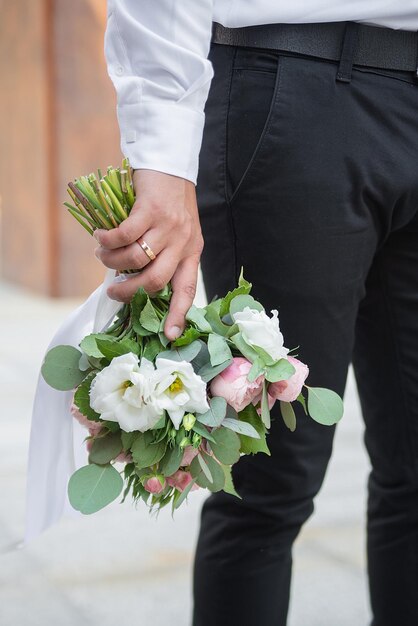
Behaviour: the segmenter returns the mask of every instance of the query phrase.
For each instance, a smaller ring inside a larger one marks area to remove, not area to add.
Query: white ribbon
[[[65,515],[80,515],[70,505],[67,495],[68,480],[74,471],[87,463],[87,453],[85,444],[86,430],[75,421],[70,413],[73,391],[58,391],[49,386],[39,372],[33,405],[27,473],[26,500],[25,543],[29,542]],[[103,282],[88,298],[65,319],[53,337],[47,349],[62,344],[78,347],[83,337],[92,332],[100,332],[106,329],[122,305],[121,302],[109,298],[106,292],[108,286],[115,279],[116,271],[108,269]]]

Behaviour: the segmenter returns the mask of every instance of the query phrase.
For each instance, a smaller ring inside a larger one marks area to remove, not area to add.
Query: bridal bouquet
[[[70,413],[87,429],[88,464],[74,472],[68,483],[68,496],[72,507],[86,514],[94,513],[122,495],[122,501],[129,495],[136,501],[141,499],[152,509],[160,509],[171,502],[173,513],[193,489],[223,490],[239,498],[232,481],[231,468],[244,455],[260,453],[270,454],[266,437],[270,427],[270,408],[278,401],[284,422],[292,432],[297,425],[292,402],[299,402],[311,418],[324,425],[335,424],[343,414],[342,399],[333,390],[308,386],[305,382],[310,370],[284,344],[276,309],[269,316],[261,303],[251,296],[251,284],[244,278],[242,268],[236,289],[202,307],[192,305],[186,316],[186,326],[182,335],[170,343],[163,331],[172,293],[170,284],[151,296],[142,287],[137,290],[130,303],[122,306],[105,330],[85,336],[77,347],[60,344],[47,351],[41,371],[46,382],[55,389],[74,392]],[[122,170],[109,168],[106,175],[82,177],[69,185],[69,192],[74,203],[66,205],[72,214],[91,234],[96,227],[113,228],[129,215],[134,199],[130,165],[125,159]]]

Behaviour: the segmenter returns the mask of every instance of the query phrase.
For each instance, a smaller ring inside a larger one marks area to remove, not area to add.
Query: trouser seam
[[[406,392],[401,373],[401,353],[399,345],[395,339],[395,333],[394,314],[391,306],[389,294],[388,294],[383,273],[382,261],[378,261],[378,270],[387,317],[390,329],[390,336],[393,347],[393,351],[396,363],[396,372],[400,390],[401,390],[402,402],[405,412],[405,422],[403,426],[406,443],[409,449],[410,458],[412,461],[412,470],[415,474],[415,467],[414,463],[415,455],[415,447],[413,441],[413,435],[410,431],[409,423],[408,419],[410,415],[410,408]]]

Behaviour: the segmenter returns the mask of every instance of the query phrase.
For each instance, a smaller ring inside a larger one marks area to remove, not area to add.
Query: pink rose
[[[188,466],[199,452],[198,448],[192,447],[194,446],[188,445],[184,450],[183,456],[180,465],[183,466]]]
[[[276,400],[280,400],[286,402],[290,402],[295,401],[302,389],[304,382],[309,374],[309,370],[308,366],[292,356],[287,356],[289,362],[294,366],[296,371],[288,380],[284,380],[269,384],[268,393]]]
[[[258,376],[256,380],[252,382],[248,381],[247,375],[252,365],[248,360],[242,357],[234,357],[232,362],[229,366],[213,379],[210,385],[210,390],[213,396],[222,396],[236,411],[240,411],[250,404],[255,397],[259,395],[264,377],[263,375]]]
[[[177,470],[175,473],[168,477],[167,476],[167,481],[169,485],[178,489],[181,493],[193,479],[191,473],[186,471],[181,470]],[[199,488],[199,487],[195,482],[191,489],[191,490],[195,490]]]
[[[129,463],[133,461],[133,458],[131,454],[127,452],[122,451],[114,460],[114,461],[124,463]]]
[[[144,486],[144,487],[147,491],[151,493],[156,494],[160,493],[164,489],[166,485],[166,481],[162,476],[163,480],[162,482],[158,476],[152,476],[145,481]]]
[[[90,420],[80,412],[77,406],[73,402],[70,407],[70,411],[73,417],[83,426],[89,430],[90,435],[94,436],[100,432],[102,425],[99,421]]]

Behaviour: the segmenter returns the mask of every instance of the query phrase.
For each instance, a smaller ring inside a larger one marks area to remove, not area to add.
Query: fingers
[[[94,230],[94,236],[103,248],[111,250],[132,244],[145,232],[150,229],[152,221],[152,215],[150,211],[146,211],[141,208],[136,202],[131,211],[129,216],[116,227],[109,230],[101,229]]]
[[[136,241],[124,247],[110,250],[99,245],[94,251],[98,259],[106,266],[113,269],[123,270],[130,269],[140,269],[146,266],[151,261],[136,239]],[[158,241],[158,234],[155,228],[152,228],[139,238],[144,240],[157,256],[163,248],[163,242]]]
[[[173,289],[173,294],[171,299],[169,312],[166,319],[164,327],[164,333],[168,339],[173,340],[183,333],[185,325],[185,316],[192,304],[196,293],[196,288],[198,276],[199,255],[195,254],[184,258],[179,264],[171,280],[171,284]]]
[[[130,278],[120,283],[112,283],[107,289],[107,295],[113,299],[124,302],[129,302],[139,287],[143,287],[149,294],[153,294],[162,289],[171,279],[179,262],[179,251],[175,248],[166,248],[158,255],[157,259],[145,266],[141,273]]]

